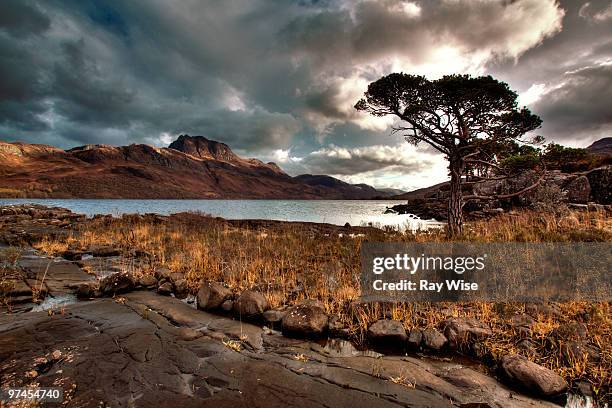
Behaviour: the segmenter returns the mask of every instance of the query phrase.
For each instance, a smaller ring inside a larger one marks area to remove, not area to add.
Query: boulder
[[[98,286],[92,283],[83,283],[78,286],[76,290],[76,294],[77,298],[82,299],[86,299],[98,297],[101,295],[100,291]]]
[[[501,367],[506,377],[513,383],[538,395],[548,397],[560,394],[567,390],[568,385],[564,379],[551,370],[532,362],[521,356],[517,355],[510,355],[502,358]]]
[[[233,310],[233,306],[234,302],[231,300],[225,300],[221,305],[221,309],[225,312],[230,312]]]
[[[588,178],[585,176],[578,176],[566,184],[564,188],[567,192],[567,200],[572,203],[584,204],[588,202],[591,193],[591,189]]]
[[[597,349],[586,341],[575,340],[571,340],[566,342],[562,342],[560,346],[560,354],[564,362],[570,366],[577,362],[581,362],[585,360],[591,362],[600,360],[600,355]]]
[[[285,311],[277,310],[268,310],[263,313],[263,318],[265,322],[273,325],[275,324],[279,324],[282,320],[284,316],[286,313]]]
[[[99,288],[102,295],[107,296],[113,296],[117,294],[124,293],[131,291],[135,288],[136,284],[132,276],[128,274],[123,272],[119,272],[108,276],[100,280]]]
[[[268,303],[264,296],[260,293],[255,291],[246,290],[237,298],[233,305],[233,310],[239,317],[248,318],[255,317],[262,314],[269,308]]]
[[[138,280],[138,284],[143,287],[149,288],[150,287],[155,287],[159,284],[157,280],[154,276],[150,275],[144,275]]]
[[[207,282],[201,286],[197,294],[197,300],[198,308],[204,310],[211,310],[218,309],[232,294],[231,290],[227,288],[220,283],[216,282]]]
[[[383,319],[375,322],[368,329],[368,339],[375,345],[403,345],[407,339],[407,335],[402,323],[395,320]]]
[[[591,196],[594,201],[601,204],[612,204],[612,166],[598,168],[590,171],[586,175],[590,185],[591,191]]]
[[[446,337],[441,333],[437,330],[433,328],[428,328],[422,331],[423,339],[423,345],[428,348],[432,350],[440,350],[446,345],[447,341]]]
[[[172,293],[173,287],[172,283],[167,281],[165,282],[161,283],[157,290],[157,293],[161,295],[168,296]]]
[[[471,318],[451,318],[442,322],[441,327],[451,347],[456,348],[471,341],[478,340],[490,336],[492,332],[488,325],[478,320]]]
[[[548,304],[546,303],[529,303],[525,305],[525,312],[532,317],[536,318],[540,315],[558,317],[562,317],[562,311],[558,306],[553,303]]]
[[[570,321],[572,322],[565,323],[561,325],[557,328],[550,332],[549,337],[559,340],[564,342],[570,340],[582,340],[587,338],[588,334],[588,328],[584,323],[575,321]]]
[[[329,320],[325,310],[324,306],[321,302],[314,300],[305,300],[296,305],[292,306],[282,318],[282,330],[284,334],[296,335],[303,337],[316,337],[321,335],[327,330]]]
[[[408,335],[408,340],[407,338],[408,345],[414,348],[418,348],[421,345],[423,337],[421,330],[417,329],[411,329]]]
[[[68,260],[75,261],[81,260],[83,255],[86,254],[85,252],[76,250],[69,249],[60,253],[61,257]]]
[[[186,279],[182,278],[183,279],[179,279],[174,282],[174,292],[177,297],[181,299],[184,299],[189,294],[189,290],[188,283]]]

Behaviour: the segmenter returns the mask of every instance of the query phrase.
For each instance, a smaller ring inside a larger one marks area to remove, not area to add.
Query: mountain
[[[607,137],[598,140],[586,148],[590,153],[598,155],[608,155],[612,154],[612,137]]]
[[[380,187],[378,190],[387,194],[390,196],[398,195],[406,193],[406,191],[404,190],[392,188],[384,188],[380,189]]]
[[[239,157],[225,144],[199,136],[182,135],[167,148],[159,148],[143,144],[133,144],[128,146],[86,145],[67,150],[62,150],[53,146],[15,142],[0,142],[0,197],[61,198],[218,198],[320,199],[364,199],[389,195],[366,185],[352,185],[328,176],[303,176],[291,177],[275,164]]]
[[[309,186],[325,191],[329,189],[347,196],[362,199],[369,199],[389,196],[391,195],[366,184],[350,184],[330,176],[324,175],[318,175],[304,174],[295,177],[294,179]]]

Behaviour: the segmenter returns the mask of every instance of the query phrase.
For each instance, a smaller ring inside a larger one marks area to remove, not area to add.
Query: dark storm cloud
[[[563,82],[545,94],[543,98],[532,108],[540,114],[544,121],[543,133],[554,135],[556,140],[571,142],[579,135],[590,141],[609,135],[612,130],[612,110],[609,105],[612,100],[612,63],[604,65],[587,67],[566,73],[563,77]]]
[[[612,35],[607,14],[609,2],[572,2],[557,4],[552,0],[488,1],[440,0],[430,1],[304,0],[283,2],[260,0],[196,1],[188,0],[171,4],[164,0],[115,2],[98,0],[0,1],[0,137],[55,144],[65,147],[88,143],[124,144],[138,142],[165,144],[179,133],[200,134],[226,142],[236,150],[264,157],[289,150],[304,171],[357,175],[392,169],[399,174],[427,173],[428,153],[420,151],[416,156],[397,147],[401,139],[389,135],[390,120],[372,118],[355,111],[353,107],[371,81],[391,71],[416,72],[433,77],[452,72],[491,73],[501,77],[522,92],[539,83],[548,95],[533,105],[545,119],[543,131],[561,134],[571,120],[573,138],[587,138],[610,122],[603,108],[590,106],[586,96],[596,88],[608,102],[609,77],[594,71],[605,70],[602,61],[611,57]],[[344,148],[350,154],[348,160],[340,154]],[[376,156],[376,148],[388,155]]]

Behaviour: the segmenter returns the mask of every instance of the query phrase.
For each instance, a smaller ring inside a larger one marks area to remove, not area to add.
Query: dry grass
[[[385,317],[404,322],[405,329],[435,327],[448,317],[474,317],[492,325],[494,335],[485,341],[477,353],[482,359],[493,361],[509,353],[518,353],[555,370],[571,382],[579,380],[588,381],[600,396],[609,392],[612,375],[612,311],[609,303],[572,302],[560,304],[558,316],[538,315],[528,334],[509,324],[510,316],[525,313],[524,304],[463,303],[375,304],[354,308],[354,302],[359,298],[360,246],[365,240],[392,241],[443,242],[447,240],[442,230],[402,233],[390,231],[371,230],[364,235],[349,236],[300,224],[274,223],[253,225],[228,222],[196,214],[183,214],[161,220],[155,217],[127,216],[120,218],[92,220],[64,241],[44,240],[37,247],[52,254],[68,249],[86,249],[93,245],[110,245],[121,248],[127,253],[136,249],[152,255],[156,263],[184,275],[194,294],[202,281],[222,281],[236,293],[246,289],[256,289],[262,292],[273,307],[290,304],[305,298],[314,298],[322,301],[330,314],[337,317],[349,330],[352,340],[363,344],[367,328],[372,322]],[[522,212],[518,214],[504,214],[490,220],[467,224],[462,241],[487,242],[612,241],[612,219],[600,213],[576,212],[562,216],[532,212]],[[553,331],[569,321],[584,321],[588,329],[588,342],[599,349],[599,360],[589,359],[585,356],[564,357],[562,352],[566,339],[550,337]],[[532,347],[526,349],[520,346],[522,340],[528,340]],[[233,349],[235,345],[229,342],[226,346]]]

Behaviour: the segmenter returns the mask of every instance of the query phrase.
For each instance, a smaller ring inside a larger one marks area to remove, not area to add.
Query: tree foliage
[[[517,104],[517,94],[505,83],[488,76],[472,77],[468,75],[448,75],[436,80],[429,80],[422,76],[394,72],[370,84],[364,96],[354,107],[358,110],[368,112],[375,116],[393,115],[401,119],[401,124],[393,128],[395,132],[404,132],[405,140],[415,145],[425,143],[445,154],[449,161],[450,185],[449,212],[449,231],[451,236],[461,232],[462,216],[461,210],[465,199],[500,198],[474,195],[463,197],[461,185],[468,177],[472,183],[496,177],[501,178],[508,176],[507,171],[533,164],[538,152],[516,142],[527,133],[538,128],[542,122],[538,116],[533,114],[525,107],[519,108]],[[516,194],[522,194],[526,190],[520,190]]]

